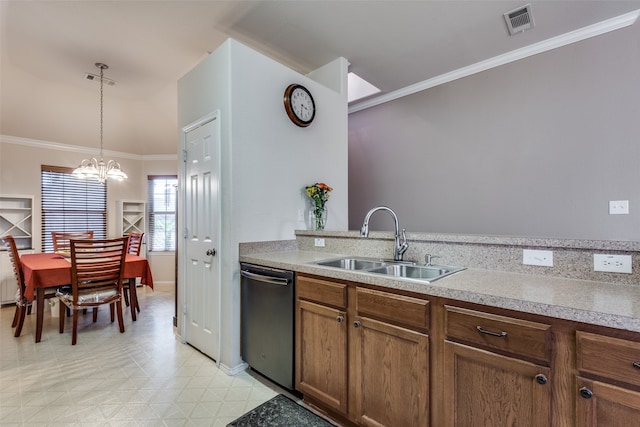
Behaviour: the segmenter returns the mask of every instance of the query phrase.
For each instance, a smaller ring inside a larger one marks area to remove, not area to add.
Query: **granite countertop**
[[[259,253],[240,255],[240,261],[316,275],[402,290],[535,314],[631,331],[640,332],[640,287],[582,280],[551,277],[478,269],[467,269],[431,283],[427,283],[410,279],[399,279],[371,273],[319,266],[312,263],[322,260],[341,257],[341,254],[332,254],[309,251],[294,250],[296,251]]]

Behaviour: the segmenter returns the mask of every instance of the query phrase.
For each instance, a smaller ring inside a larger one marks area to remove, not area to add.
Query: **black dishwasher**
[[[294,361],[295,281],[293,272],[245,263],[241,263],[241,355],[244,361],[249,364],[252,369],[282,386],[290,390],[294,390]]]

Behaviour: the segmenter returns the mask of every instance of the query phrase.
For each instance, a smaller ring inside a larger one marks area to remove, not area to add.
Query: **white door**
[[[187,128],[185,141],[184,212],[184,299],[185,314],[183,313],[185,341],[215,360],[219,363],[220,309],[220,268],[217,253],[219,246],[220,223],[218,194],[220,145],[219,136],[219,119],[214,115]]]

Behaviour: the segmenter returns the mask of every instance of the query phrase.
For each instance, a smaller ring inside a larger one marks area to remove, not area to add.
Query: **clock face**
[[[303,127],[309,126],[315,117],[315,104],[312,95],[307,89],[300,85],[292,84],[285,90],[284,101],[285,109],[290,119],[297,125]]]

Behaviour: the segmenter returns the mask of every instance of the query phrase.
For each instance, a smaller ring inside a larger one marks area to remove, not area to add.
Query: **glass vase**
[[[313,230],[319,231],[324,230],[326,224],[327,216],[327,212],[325,208],[313,207],[311,210],[311,225]]]

